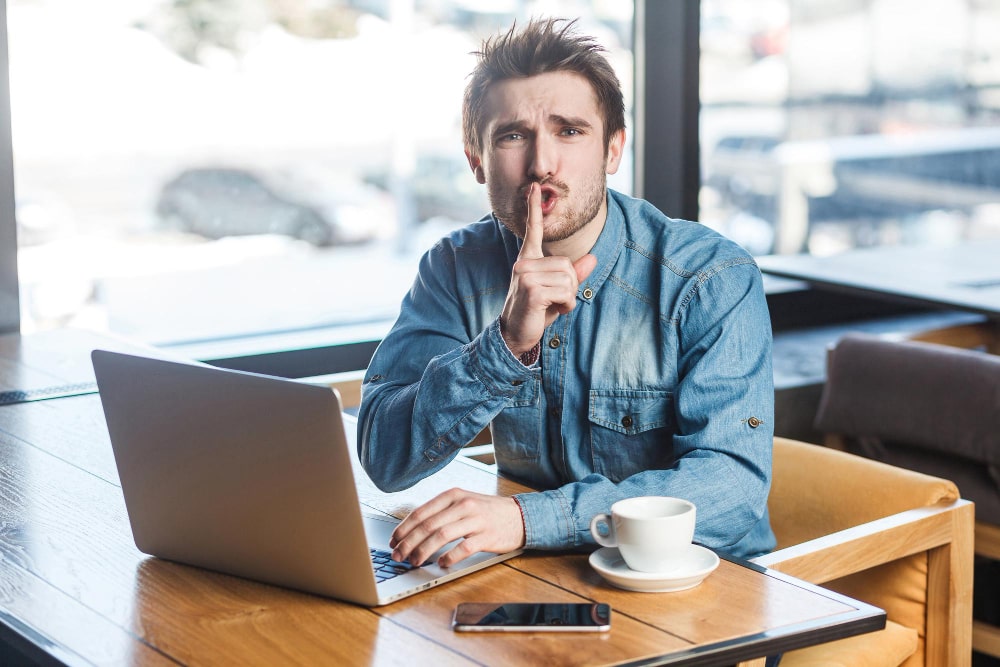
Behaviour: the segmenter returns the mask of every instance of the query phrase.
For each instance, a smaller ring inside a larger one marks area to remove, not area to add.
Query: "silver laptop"
[[[485,567],[520,553],[477,554],[448,569],[431,564],[415,568],[372,555],[388,549],[389,536],[399,520],[362,509],[357,493],[339,395],[328,387],[203,365],[94,350],[92,360],[135,543],[142,552],[167,559],[370,606],[385,604]]]

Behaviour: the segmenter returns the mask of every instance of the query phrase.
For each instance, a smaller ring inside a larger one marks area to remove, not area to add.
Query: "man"
[[[589,521],[621,497],[668,494],[689,499],[699,508],[695,541],[737,556],[751,557],[774,547],[766,506],[770,480],[773,398],[770,323],[758,268],[746,251],[696,223],[669,219],[649,204],[606,189],[606,175],[617,171],[625,142],[624,107],[619,83],[598,45],[562,21],[544,20],[485,42],[464,97],[463,120],[467,159],[478,182],[487,186],[493,214],[441,240],[424,257],[397,321],[376,352],[365,378],[358,436],[360,460],[375,483],[386,492],[405,488],[445,466],[479,431],[490,425],[500,471],[541,490],[505,499],[452,489],[413,511],[393,535],[394,558],[420,564],[452,539],[465,538],[438,560],[446,567],[477,551],[501,552],[516,548],[569,548],[592,543]]]

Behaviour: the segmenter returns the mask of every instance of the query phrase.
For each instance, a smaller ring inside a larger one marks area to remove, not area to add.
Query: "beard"
[[[578,193],[573,192],[565,183],[548,177],[537,183],[557,189],[559,200],[557,204],[558,212],[554,211],[544,217],[543,242],[558,242],[568,238],[584,227],[596,217],[606,198],[606,177],[603,167],[582,183]],[[528,211],[527,192],[533,180],[511,192],[495,182],[488,185],[488,196],[494,214],[507,229],[520,238],[524,238]]]

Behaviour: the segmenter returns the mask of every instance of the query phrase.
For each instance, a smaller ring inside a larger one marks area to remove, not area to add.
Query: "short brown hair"
[[[614,71],[603,54],[606,50],[591,37],[579,35],[574,30],[575,20],[551,19],[531,20],[522,31],[518,32],[516,24],[507,32],[485,40],[480,51],[474,53],[480,59],[471,74],[464,96],[462,113],[464,141],[468,150],[476,156],[482,155],[483,101],[491,84],[508,79],[529,77],[545,73],[564,71],[580,74],[589,81],[594,90],[604,121],[604,138],[607,148],[613,135],[625,127],[624,101],[620,83]]]

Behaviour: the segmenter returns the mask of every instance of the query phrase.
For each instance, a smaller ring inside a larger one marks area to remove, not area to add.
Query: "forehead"
[[[531,122],[551,116],[560,116],[565,118],[580,117],[590,120],[597,127],[601,122],[601,115],[595,91],[589,81],[581,75],[573,72],[551,72],[524,78],[506,79],[493,84],[485,95],[483,109],[484,129],[488,132],[492,126],[518,121]]]

